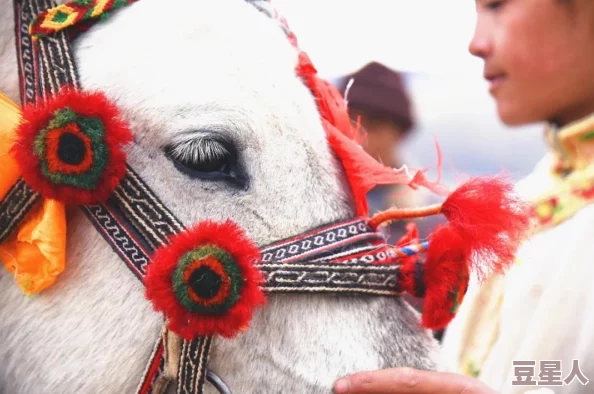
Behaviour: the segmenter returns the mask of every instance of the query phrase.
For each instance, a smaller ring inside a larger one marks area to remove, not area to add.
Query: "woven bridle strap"
[[[40,195],[30,189],[22,179],[19,179],[10,189],[2,201],[0,201],[0,244],[7,239],[18,226],[39,199]]]
[[[28,29],[35,16],[55,6],[50,0],[14,0],[15,18],[15,32],[20,80],[21,100],[23,105],[35,104],[39,98],[56,94],[62,87],[67,86],[79,89],[80,85],[74,60],[66,30],[61,30],[37,40],[34,45]],[[168,227],[166,232],[156,231],[160,235],[151,248],[145,247],[135,239],[132,230],[122,225],[108,204],[82,207],[95,226],[109,242],[112,247],[137,277],[142,280],[153,248],[167,244],[167,236],[175,233],[174,228]],[[2,230],[0,234],[0,241],[4,240],[18,225],[39,198],[39,194],[30,190],[23,181],[19,180],[0,205],[0,222]],[[187,362],[197,366],[190,371],[180,368],[178,392],[201,392],[206,374],[206,364],[211,338],[200,338],[192,343],[191,348],[200,350],[186,354],[181,359],[194,358]],[[150,393],[163,368],[163,344],[159,338],[138,390],[141,393]]]
[[[55,94],[61,86],[66,85],[78,87],[78,81],[67,37],[64,31],[58,32],[45,40],[40,40],[35,48],[32,37],[28,33],[29,26],[35,16],[45,10],[54,6],[50,0],[27,1],[15,0],[14,4],[17,59],[20,81],[21,102],[23,106],[36,103],[38,97],[45,97],[49,94]],[[0,203],[0,242],[4,241],[16,228],[20,222],[39,199],[39,195],[28,188],[23,181],[19,180],[11,189]]]
[[[424,243],[402,248],[393,248],[386,245],[383,236],[370,229],[365,220],[360,218],[327,225],[298,236],[261,248],[262,260],[258,265],[265,279],[263,290],[268,293],[323,293],[392,296],[400,295],[402,291],[398,286],[400,271],[399,258],[423,251],[427,247]],[[185,226],[172,214],[139,176],[128,165],[126,174],[107,203],[81,207],[94,226],[136,277],[142,282],[155,249],[168,245],[170,237],[185,230]],[[54,95],[64,86],[81,89],[66,29],[57,31],[50,35],[41,35],[34,43],[27,29],[34,16],[54,6],[49,0],[15,0],[15,26],[21,87],[22,105],[35,104],[38,98]],[[183,341],[177,376],[179,393],[201,393],[207,374],[207,363],[212,337],[201,337],[191,341]],[[19,179],[0,204],[0,243],[14,230],[40,196]],[[137,393],[150,393],[157,382],[163,387],[163,374],[165,353],[163,339],[159,337],[138,388]]]
[[[399,259],[404,255],[413,255],[425,249],[425,244],[401,248],[392,248],[386,245],[382,236],[369,228],[364,219],[354,219],[320,228],[299,236],[277,242],[262,249],[263,260],[257,265],[266,278],[263,288],[266,293],[320,293],[398,296],[402,292],[397,285],[400,268]],[[127,174],[106,204],[82,207],[96,228],[137,277],[144,278],[150,258],[156,248],[166,245],[170,236],[185,230],[183,224],[177,219],[134,171],[129,167]],[[178,393],[201,393],[206,371],[207,360],[212,338],[206,337],[183,343],[178,374]],[[146,371],[155,371],[160,360],[153,358]],[[155,380],[147,373],[141,384]],[[158,347],[155,354],[160,354]]]

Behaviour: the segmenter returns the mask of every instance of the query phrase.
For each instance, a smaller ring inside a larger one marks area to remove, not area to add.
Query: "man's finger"
[[[356,373],[343,378],[336,382],[334,386],[334,393],[339,394],[450,394],[498,394],[493,390],[489,388],[477,379],[453,373],[417,370],[409,368],[395,368],[376,371]]]

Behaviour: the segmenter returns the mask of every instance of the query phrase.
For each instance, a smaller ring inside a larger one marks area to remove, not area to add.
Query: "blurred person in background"
[[[484,77],[489,81],[489,89],[496,102],[500,120],[511,126],[547,121],[545,134],[550,150],[530,175],[518,185],[518,190],[532,203],[534,227],[532,235],[519,251],[516,262],[505,276],[492,276],[483,283],[471,285],[456,317],[447,329],[442,348],[443,368],[458,373],[418,371],[407,369],[392,369],[352,375],[335,383],[335,393],[488,393],[499,392],[507,394],[525,393],[592,394],[594,389],[594,238],[594,0],[476,0],[477,20],[475,32],[469,47],[471,53],[484,60]],[[518,361],[532,363],[519,369],[513,365]]]
[[[397,148],[414,127],[415,122],[411,100],[401,73],[391,69],[378,62],[371,62],[355,72],[341,78],[338,84],[339,89],[348,102],[349,113],[353,122],[361,121],[361,125],[368,134],[364,146],[365,150],[373,157],[385,164],[392,167],[399,167],[400,163]]]
[[[415,125],[412,102],[406,87],[402,74],[377,62],[371,62],[352,74],[341,77],[336,86],[346,99],[350,116],[353,122],[360,125],[365,136],[362,146],[375,159],[390,167],[401,167],[399,148],[403,141],[409,136]],[[395,206],[400,207],[409,207],[415,204],[413,193],[406,193],[407,189],[401,185],[380,185],[367,194],[370,214]],[[390,240],[395,242],[406,232],[403,223],[395,223],[390,226]]]
[[[360,125],[365,138],[362,145],[369,155],[387,166],[398,168],[402,166],[399,148],[414,128],[415,124],[412,101],[406,87],[402,74],[378,62],[371,62],[355,72],[340,79],[337,87],[347,102],[349,115],[354,123]],[[405,185],[378,185],[367,194],[370,215],[392,207],[406,208],[421,205],[415,200],[416,196]],[[393,244],[406,234],[405,221],[396,221],[387,226],[388,241]],[[419,311],[422,309],[422,299],[405,295],[406,301]]]
[[[344,97],[347,103],[350,117],[355,124],[359,124],[365,136],[362,146],[370,156],[390,167],[398,168],[402,166],[400,147],[413,131],[416,123],[411,96],[408,91],[402,74],[378,62],[371,62],[355,72],[339,79],[337,87]],[[409,188],[403,185],[378,185],[367,194],[370,215],[392,207],[405,208],[423,205],[425,196],[411,192]],[[406,234],[406,221],[394,221],[387,228],[389,242],[393,244]],[[417,226],[421,237],[429,233],[442,218],[435,216],[414,221]],[[423,299],[408,295],[403,296],[418,311],[422,311]],[[440,339],[442,332],[435,332],[435,337]]]

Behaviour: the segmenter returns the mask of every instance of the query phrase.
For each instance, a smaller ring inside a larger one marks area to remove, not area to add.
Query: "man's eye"
[[[487,3],[485,7],[490,10],[494,11],[499,9],[503,6],[504,2],[505,1],[498,0],[500,1],[492,1]]]

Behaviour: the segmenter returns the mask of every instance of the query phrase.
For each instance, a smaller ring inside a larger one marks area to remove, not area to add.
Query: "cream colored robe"
[[[538,381],[539,361],[561,360],[562,380],[570,373],[573,359],[578,359],[581,371],[590,381],[585,386],[576,379],[568,385],[547,388],[541,391],[558,394],[594,394],[594,204],[585,204],[574,215],[552,228],[538,233],[524,243],[517,255],[517,262],[505,277],[492,277],[481,287],[475,283],[470,288],[457,316],[449,327],[444,338],[442,352],[442,369],[476,376],[494,389],[506,394],[529,393],[544,386],[511,386],[515,379],[513,361],[532,360],[536,363],[534,380]],[[532,174],[518,184],[518,190],[523,196],[532,200],[558,186],[559,180],[551,170],[551,165],[560,158],[576,167],[575,172],[592,169],[592,142],[575,144],[584,133],[594,130],[594,117],[578,123],[580,132],[576,132],[575,124],[568,134],[565,129],[560,132],[562,151],[549,154],[539,163]]]

